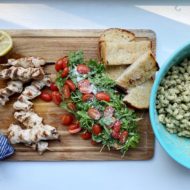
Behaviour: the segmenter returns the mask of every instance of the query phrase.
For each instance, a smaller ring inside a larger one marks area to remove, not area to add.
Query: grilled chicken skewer
[[[45,127],[48,125],[43,125],[43,118],[42,118],[35,113],[36,112],[31,111],[33,104],[30,100],[34,99],[35,98],[41,94],[41,92],[40,90],[45,86],[50,86],[51,81],[49,77],[50,76],[44,76],[44,78],[40,81],[33,81],[30,86],[27,86],[17,100],[13,105],[13,108],[18,111],[14,113],[14,118],[21,123],[28,129],[32,129],[31,130],[35,129],[35,131],[25,132],[20,132],[22,135],[22,133],[31,135],[37,132],[36,128],[37,130],[38,128],[39,132],[44,130],[40,129]],[[29,141],[29,143],[31,147],[37,150],[38,150],[38,152],[42,153],[48,149],[48,142],[42,141],[36,141],[35,143],[33,140],[31,145]],[[47,139],[43,139],[39,138],[39,140],[49,140],[49,138]],[[26,139],[23,142],[23,139],[19,139],[22,140],[20,141],[24,143]],[[11,127],[10,126],[9,130],[12,131]],[[54,128],[56,133],[57,133],[56,129],[53,127],[51,128]],[[57,138],[53,138],[55,139],[59,138],[57,134]],[[31,141],[31,139],[28,140]]]
[[[29,145],[31,145],[36,144],[40,142],[40,145],[38,146],[42,147],[41,144],[43,140],[53,140],[58,139],[58,134],[55,128],[49,125],[40,125],[37,127],[36,127],[29,129],[22,129],[21,126],[17,125],[11,124],[8,130],[9,134],[9,139],[12,144],[23,143]]]
[[[7,69],[3,69],[5,70],[0,71],[0,79],[6,79],[19,80],[23,82],[26,82],[32,79],[36,80],[40,80],[43,79],[44,75],[44,72],[42,68],[30,68],[32,67],[28,68],[18,67],[13,66]]]
[[[46,86],[50,86],[51,81],[49,77],[49,76],[46,75],[41,81],[33,81],[30,86],[27,86],[22,93],[18,98],[16,102],[13,104],[13,108],[16,110],[30,110],[32,108],[33,104],[30,100],[34,99],[35,98],[41,94],[41,89]]]
[[[23,89],[23,83],[19,81],[10,81],[9,83],[8,81],[7,87],[6,87],[2,89],[0,89],[0,106],[4,106],[7,101],[9,101],[9,97],[14,94],[17,93],[21,93]]]
[[[19,133],[20,135],[22,134],[25,135],[25,137],[23,137],[21,136],[21,138],[18,139],[18,134],[15,134],[14,130],[15,130],[15,128],[12,128],[12,126],[14,126],[14,124],[13,124],[9,127],[9,135],[11,142],[16,143],[19,141],[22,143],[28,144],[31,145],[31,147],[39,151],[41,154],[48,149],[48,142],[42,141],[41,140],[55,140],[55,139],[58,139],[58,133],[57,131],[56,128],[53,127],[48,125],[45,125],[42,123],[43,122],[43,118],[36,114],[35,112],[32,111],[19,111],[19,112],[16,112],[14,113],[14,118],[21,123],[28,129],[30,129],[30,130],[23,129],[19,126],[21,129],[19,129],[20,133]],[[51,137],[48,137],[52,135],[48,131],[51,128],[53,130],[53,134],[54,134],[53,138],[51,139]],[[38,137],[36,141],[33,140],[33,136],[35,133]],[[31,137],[28,137],[28,143],[25,143],[26,142],[26,133],[27,135],[31,135]],[[44,137],[43,134],[42,137],[41,137],[42,132],[47,135],[47,138]],[[24,130],[21,132],[21,129]],[[23,132],[23,131],[27,131],[27,132]],[[39,131],[39,133],[36,132]],[[17,139],[17,141],[15,139]],[[46,131],[47,131],[47,134]],[[18,127],[17,128],[18,129]]]
[[[27,128],[34,128],[42,125],[43,118],[39,116],[35,113],[32,111],[18,111],[20,112],[15,112],[14,114],[14,118],[21,123]]]
[[[30,68],[28,67],[34,68],[38,68],[46,64],[45,60],[39,57],[23,57],[25,58],[13,59],[8,59],[8,63],[4,64],[0,64],[3,66],[13,66],[17,67]]]

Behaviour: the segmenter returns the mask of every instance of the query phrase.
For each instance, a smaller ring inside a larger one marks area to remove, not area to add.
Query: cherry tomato
[[[62,75],[61,75],[64,79],[69,73],[69,68],[67,67],[66,66],[63,70]]]
[[[61,58],[56,62],[55,67],[56,71],[59,71],[65,68],[66,66],[67,68],[68,62],[68,57],[66,56],[62,58]]]
[[[104,111],[104,117],[112,117],[114,113],[115,110],[114,109],[112,106],[107,106]]]
[[[93,100],[94,96],[93,94],[83,94],[82,97],[82,101],[85,102],[91,100]]]
[[[76,87],[72,80],[68,80],[70,79],[66,80],[66,82],[65,82],[69,87],[71,91],[75,91],[76,89]]]
[[[120,131],[121,125],[121,121],[117,120],[114,124],[113,129],[115,132],[119,133]]]
[[[99,135],[102,131],[102,127],[100,125],[96,124],[94,124],[92,128],[92,133],[96,135]]]
[[[86,74],[90,72],[90,68],[87,66],[83,64],[79,64],[77,67],[77,72],[81,74]]]
[[[69,125],[68,128],[69,133],[73,134],[77,133],[81,131],[80,125],[76,123]]]
[[[87,140],[91,139],[92,134],[89,132],[85,132],[81,134],[81,138],[85,140]]]
[[[52,94],[52,99],[55,104],[58,105],[61,103],[62,99],[62,98],[61,94],[57,91],[53,91]]]
[[[97,141],[91,140],[91,144],[93,145],[97,145],[99,143],[95,142]]]
[[[76,105],[74,103],[70,102],[67,104],[67,106],[70,110],[75,111],[76,109]]]
[[[50,93],[46,92],[43,92],[40,94],[40,98],[45,101],[48,102],[52,101],[52,95]]]
[[[54,84],[56,83],[51,83],[50,86],[51,91],[58,91],[58,89],[56,85]]]
[[[63,114],[61,117],[62,124],[65,125],[69,125],[73,122],[74,118],[74,116],[70,114]]]
[[[117,132],[113,130],[111,134],[114,139],[119,139],[120,138],[120,134]]]
[[[123,131],[120,135],[119,139],[120,143],[124,144],[125,143],[128,136],[128,131]]]
[[[103,92],[99,92],[96,94],[96,98],[101,101],[102,100],[109,102],[110,101],[110,97],[107,93]]]
[[[57,72],[63,69],[63,67],[62,62],[58,60],[55,64],[55,69]]]
[[[79,80],[78,87],[80,92],[84,94],[87,94],[92,92],[92,90],[89,80],[85,79],[80,81]]]
[[[70,98],[71,93],[70,92],[69,86],[66,84],[63,86],[63,92],[65,100],[66,99]]]
[[[100,112],[96,109],[94,108],[90,108],[88,111],[88,113],[89,117],[95,120],[99,120],[101,116]]]

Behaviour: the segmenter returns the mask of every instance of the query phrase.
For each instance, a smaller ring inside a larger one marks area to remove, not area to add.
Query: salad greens
[[[106,92],[110,97],[110,101],[100,101],[95,98],[92,100],[83,102],[82,98],[82,94],[78,88],[74,91],[71,92],[70,99],[66,99],[62,102],[60,106],[64,109],[73,114],[79,122],[81,128],[85,131],[92,132],[92,127],[94,124],[98,124],[103,128],[100,134],[96,135],[92,133],[92,140],[103,145],[103,147],[107,147],[109,149],[113,148],[119,150],[124,155],[129,148],[135,148],[139,141],[139,134],[137,130],[137,118],[134,111],[128,109],[124,102],[122,101],[123,95],[116,90],[116,86],[115,82],[108,77],[105,71],[104,65],[99,63],[95,60],[89,60],[84,63],[84,56],[82,51],[75,52],[71,52],[68,57],[69,61],[69,74],[66,78],[62,78],[59,71],[57,75],[56,84],[62,94],[62,88],[64,85],[66,80],[69,79],[73,81],[76,87],[78,87],[78,82],[87,78],[96,90],[94,94],[98,92]],[[116,120],[120,120],[121,124],[120,132],[127,131],[127,137],[124,143],[122,143],[116,138],[112,137],[113,124]],[[101,119],[97,120],[92,119],[88,114],[88,110],[91,108],[96,108],[101,114]],[[84,64],[90,68],[90,72],[86,74],[76,73],[76,67],[80,64]],[[113,117],[105,117],[104,114],[105,108],[109,106],[114,109],[114,113]],[[76,107],[76,111],[71,110],[66,106],[70,102],[75,103]]]

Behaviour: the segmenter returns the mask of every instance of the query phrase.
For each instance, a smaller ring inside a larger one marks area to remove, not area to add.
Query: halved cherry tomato
[[[61,58],[56,62],[55,67],[56,71],[59,71],[65,68],[66,66],[67,68],[68,62],[68,57],[66,56],[62,58]]]
[[[77,133],[81,131],[81,128],[79,124],[75,123],[70,125],[69,124],[68,129],[69,133],[73,134]]]
[[[65,99],[71,98],[70,97],[71,93],[70,92],[69,86],[66,84],[63,86],[63,94]]]
[[[64,79],[69,73],[69,68],[67,67],[66,66],[63,70],[62,74],[61,75]]]
[[[86,74],[90,72],[90,68],[87,66],[83,64],[79,64],[77,67],[77,72],[81,74]]]
[[[62,98],[61,94],[57,91],[53,91],[52,94],[52,99],[55,104],[58,105],[61,103],[62,99]]]
[[[85,140],[87,140],[91,139],[92,134],[89,132],[85,132],[81,134],[81,138]]]
[[[52,95],[50,93],[46,92],[43,92],[40,94],[40,98],[45,101],[48,102],[52,101]]]
[[[107,93],[103,92],[99,92],[96,94],[96,98],[101,101],[102,100],[109,102],[110,101],[110,97]]]
[[[70,90],[75,91],[76,89],[76,87],[72,80],[68,79],[68,81],[67,79],[65,83],[69,86]]]
[[[120,131],[121,125],[121,121],[117,120],[114,124],[113,129],[115,132],[119,133]]]
[[[54,84],[56,83],[51,83],[50,86],[51,91],[58,91],[58,89],[56,85]]]
[[[115,110],[114,109],[112,106],[107,106],[104,111],[104,117],[112,117],[114,113]]]
[[[94,108],[89,108],[88,113],[89,117],[95,120],[99,120],[101,116],[100,112],[98,110]]]
[[[92,88],[89,80],[85,79],[80,81],[79,80],[78,87],[80,92],[84,94],[87,94],[92,92]]]
[[[120,137],[120,133],[117,132],[113,130],[111,134],[114,139],[119,139]]]
[[[102,127],[100,125],[96,124],[95,123],[92,127],[92,133],[96,135],[99,135],[102,131]]]
[[[73,122],[74,118],[74,116],[70,114],[63,114],[61,117],[62,124],[65,125],[69,125]]]
[[[85,102],[91,100],[93,100],[94,96],[93,94],[83,94],[82,97],[82,101]]]
[[[76,109],[76,105],[74,103],[70,102],[67,104],[67,106],[70,110],[75,111]]]
[[[119,139],[120,143],[124,144],[125,143],[128,136],[128,131],[123,131],[120,135]]]
[[[97,145],[99,143],[95,142],[97,141],[91,140],[91,144],[93,145]]]
[[[55,64],[55,69],[57,72],[63,69],[63,67],[62,62],[58,60]]]

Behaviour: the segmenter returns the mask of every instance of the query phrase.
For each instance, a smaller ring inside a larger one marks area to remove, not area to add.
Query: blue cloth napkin
[[[13,154],[14,153],[14,149],[10,144],[7,138],[4,136],[0,134],[0,160],[2,160],[7,157]]]

